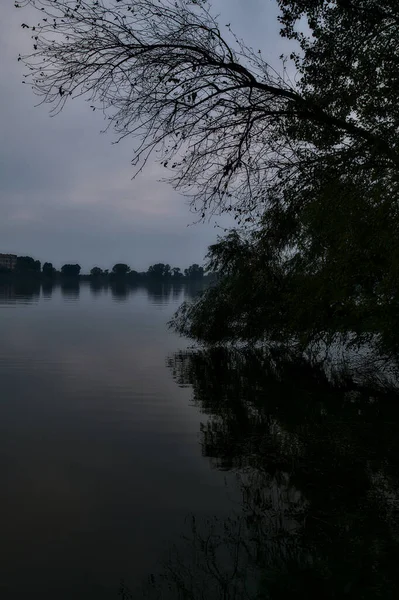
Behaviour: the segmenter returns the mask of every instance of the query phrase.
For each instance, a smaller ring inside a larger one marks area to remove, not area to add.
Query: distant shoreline
[[[52,276],[48,276],[42,273],[26,273],[0,272],[0,282],[13,282],[17,281],[40,282],[48,282],[59,283],[65,281],[109,283],[110,282],[141,283],[161,282],[166,283],[208,283],[215,279],[215,275],[205,275],[202,277],[188,277],[183,275],[178,277],[170,276],[157,276],[145,274],[133,274],[129,273],[125,275],[119,275],[111,273],[106,275],[95,276],[88,274],[74,276],[68,275],[63,275],[58,273]]]

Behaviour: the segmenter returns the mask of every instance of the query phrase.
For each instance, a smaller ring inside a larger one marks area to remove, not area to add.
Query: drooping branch
[[[30,25],[35,52],[21,58],[29,69],[27,78],[42,101],[51,105],[54,114],[62,110],[69,98],[82,96],[89,100],[93,109],[101,108],[120,139],[134,135],[138,140],[133,161],[139,171],[152,152],[157,150],[176,187],[192,197],[193,205],[203,212],[236,211],[238,215],[257,210],[262,212],[277,178],[281,181],[295,176],[297,165],[301,163],[303,171],[316,153],[323,161],[323,131],[334,134],[336,148],[352,150],[365,142],[369,152],[378,152],[397,169],[399,160],[396,150],[387,140],[350,118],[342,117],[291,86],[264,61],[261,54],[255,54],[238,40],[232,45],[223,37],[207,3],[181,0],[25,0],[16,6],[30,5],[41,11],[43,17],[38,24]]]

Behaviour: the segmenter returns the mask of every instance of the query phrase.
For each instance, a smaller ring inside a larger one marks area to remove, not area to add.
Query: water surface
[[[335,386],[323,371],[277,353],[267,358],[260,352],[194,349],[167,329],[166,323],[182,299],[192,296],[194,289],[161,285],[139,287],[64,284],[60,287],[0,285],[0,468],[2,485],[0,495],[0,592],[5,599],[116,599],[123,578],[122,598],[234,600],[286,599],[294,597],[369,599],[398,597],[399,519],[399,405],[397,393],[346,379]]]
[[[224,481],[201,454],[198,437],[201,419],[198,409],[192,406],[190,389],[177,385],[166,363],[168,355],[187,344],[167,330],[166,322],[190,290],[159,285],[128,290],[122,285],[107,289],[69,284],[54,288],[26,285],[0,287],[0,465],[2,482],[0,496],[0,581],[1,597],[8,600],[30,597],[45,599],[116,598],[121,577],[134,583],[152,570],[167,547],[180,533],[187,513],[211,514],[224,512],[228,501]]]

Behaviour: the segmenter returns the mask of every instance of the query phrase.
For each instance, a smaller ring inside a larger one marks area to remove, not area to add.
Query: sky
[[[202,263],[207,248],[223,231],[214,223],[194,224],[195,218],[185,199],[167,183],[159,181],[165,171],[154,161],[150,161],[143,172],[132,181],[133,140],[126,140],[120,144],[111,144],[116,139],[111,132],[100,134],[105,125],[102,115],[91,111],[88,103],[81,99],[74,100],[56,117],[49,117],[49,106],[35,106],[38,100],[29,86],[22,84],[24,68],[17,61],[18,54],[31,51],[30,32],[21,28],[21,23],[29,20],[29,9],[14,9],[14,0],[1,0],[0,17],[0,193],[0,252],[34,256],[43,262],[50,261],[59,269],[64,263],[79,263],[85,272],[95,265],[108,269],[117,262],[125,262],[137,270],[145,270],[151,263],[162,262],[183,268],[194,262]],[[261,48],[265,58],[273,62],[287,48],[278,35],[277,8],[274,0],[213,0],[214,12],[219,15],[222,28],[229,22],[236,34],[255,48]],[[218,219],[217,225],[226,225],[226,221]]]

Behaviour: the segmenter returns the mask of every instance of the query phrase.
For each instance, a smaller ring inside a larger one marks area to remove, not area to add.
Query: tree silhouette
[[[64,264],[61,269],[61,273],[63,276],[70,277],[78,277],[80,273],[81,269],[80,265],[76,264]]]
[[[40,7],[43,19],[32,30],[34,53],[22,58],[28,68],[27,79],[44,102],[51,104],[53,114],[59,112],[72,97],[85,95],[93,109],[103,109],[120,139],[130,136],[138,138],[133,162],[139,172],[155,149],[173,184],[191,199],[191,204],[203,220],[212,213],[229,213],[238,221],[244,243],[252,247],[249,279],[242,276],[242,265],[235,280],[231,260],[227,282],[221,269],[219,295],[213,295],[197,314],[202,318],[212,307],[225,322],[221,332],[234,328],[233,339],[254,339],[254,313],[270,323],[275,317],[260,304],[248,311],[251,301],[244,286],[249,283],[262,299],[276,270],[288,277],[289,290],[284,307],[288,309],[288,337],[309,341],[324,335],[331,319],[337,332],[381,338],[381,349],[395,351],[399,349],[397,300],[399,257],[396,241],[399,153],[398,131],[399,51],[399,6],[396,0],[386,0],[383,7],[370,0],[360,2],[279,0],[281,35],[296,45],[293,53],[283,58],[279,72],[262,56],[217,23],[207,2],[180,0],[103,0],[25,0],[21,4]],[[270,329],[256,328],[259,339],[270,336]],[[273,310],[281,298],[273,295]],[[234,310],[224,311],[226,303],[234,306]],[[194,331],[201,332],[200,323],[194,323]],[[255,260],[259,253],[267,262]],[[245,323],[239,332],[236,323]]]
[[[365,28],[376,25],[369,1],[363,10],[340,2],[333,13],[326,2],[320,2],[314,10],[312,3],[280,0],[284,36],[299,39],[305,54],[302,64],[294,53],[292,58],[303,79],[298,87],[291,83],[285,72],[277,73],[260,54],[253,51],[237,39],[235,45],[227,44],[207,2],[141,0],[132,7],[130,0],[92,1],[84,0],[26,0],[22,4],[31,4],[52,19],[39,22],[33,33],[34,53],[23,60],[32,69],[30,79],[36,92],[58,112],[75,93],[84,92],[95,105],[109,111],[110,124],[124,137],[137,134],[143,138],[135,157],[145,161],[152,149],[161,144],[164,151],[163,163],[176,170],[175,183],[184,189],[195,183],[198,189],[197,196],[207,201],[207,208],[248,208],[263,201],[266,186],[277,173],[292,176],[300,162],[311,163],[316,157],[311,150],[317,149],[321,161],[331,155],[332,147],[325,142],[332,137],[335,148],[341,144],[340,153],[333,153],[341,165],[362,148],[377,152],[393,165],[399,164],[398,156],[390,136],[395,127],[390,127],[387,112],[379,115],[383,121],[379,128],[374,124],[378,109],[372,103],[375,96],[374,82],[365,77],[356,94],[345,97],[337,83],[344,66],[348,69],[346,50],[358,36],[361,41]],[[389,8],[379,12],[380,22],[368,43],[367,49],[381,40],[381,51],[397,59],[395,44],[396,20],[388,39],[381,37],[385,26],[397,13],[397,4],[389,0]],[[295,34],[294,24],[304,15],[310,17],[311,31],[317,31],[314,44]],[[355,46],[352,50],[352,59],[365,58],[364,70],[373,68],[374,62],[382,59]],[[360,19],[355,29],[347,25],[350,15]],[[392,88],[386,98],[390,108],[396,94]],[[332,31],[321,29],[323,20],[329,19]],[[340,31],[339,44],[333,45],[336,31]],[[358,120],[349,115],[352,108],[358,112]],[[361,79],[357,71],[350,70],[349,75]],[[177,157],[182,149],[185,156],[183,163]],[[312,59],[321,61],[316,71]],[[313,77],[320,83],[313,91]],[[367,119],[364,111],[373,109]],[[267,177],[259,179],[260,169]],[[189,138],[191,142],[189,151],[186,142]]]
[[[52,263],[47,262],[43,264],[42,271],[43,275],[44,275],[47,277],[54,277],[56,274],[56,269],[54,268]]]
[[[169,264],[160,263],[156,263],[158,264],[152,265],[148,268],[147,275],[151,278],[166,278],[171,276],[171,268]]]
[[[93,267],[90,271],[91,276],[94,277],[98,277],[102,275],[103,275],[103,271],[101,268],[97,267]]]
[[[204,268],[200,266],[197,264],[193,264],[186,269],[185,268],[184,274],[187,278],[194,279],[202,279],[204,274]]]
[[[123,277],[127,275],[130,271],[130,267],[127,265],[122,263],[118,263],[113,266],[112,271],[112,272],[115,276],[119,276]]]
[[[41,265],[40,261],[36,260],[31,257],[27,256],[18,256],[16,261],[15,272],[22,274],[36,274],[40,273]]]

